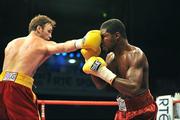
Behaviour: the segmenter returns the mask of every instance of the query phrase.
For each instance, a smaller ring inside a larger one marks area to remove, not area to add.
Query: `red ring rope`
[[[116,101],[83,101],[67,100],[38,100],[38,104],[42,105],[41,106],[41,116],[42,120],[45,120],[45,107],[46,103],[48,105],[79,105],[94,106],[116,106],[118,105]],[[173,104],[180,103],[180,100],[175,100],[174,99]]]

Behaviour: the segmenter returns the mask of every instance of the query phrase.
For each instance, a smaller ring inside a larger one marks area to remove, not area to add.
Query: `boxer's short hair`
[[[31,31],[35,31],[37,27],[37,26],[41,26],[44,27],[44,25],[48,23],[52,25],[54,28],[56,24],[56,22],[47,16],[45,15],[38,15],[34,17],[29,24],[29,29],[28,29],[30,34]]]
[[[102,24],[100,28],[101,29],[106,29],[107,31],[108,32],[112,34],[117,33],[115,32],[119,32],[122,36],[123,38],[127,38],[126,32],[126,28],[122,21],[118,19],[110,19],[108,20],[103,23]]]

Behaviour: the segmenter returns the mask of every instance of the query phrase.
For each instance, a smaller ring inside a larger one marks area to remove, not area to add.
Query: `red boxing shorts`
[[[37,102],[36,97],[32,90],[33,81],[35,81],[30,77],[21,73],[11,72],[2,72],[0,76],[0,120],[40,120],[39,114],[37,106]]]
[[[156,120],[157,108],[157,106],[149,90],[148,90],[143,94],[130,99],[125,99],[124,102],[125,100],[126,111],[120,110],[117,111],[115,116],[114,120]]]

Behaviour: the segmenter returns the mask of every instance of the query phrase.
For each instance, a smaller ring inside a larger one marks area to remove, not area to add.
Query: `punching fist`
[[[111,52],[107,54],[106,59],[106,63],[109,64],[115,59],[115,55],[114,52]]]
[[[86,62],[83,67],[83,71],[87,74],[89,74],[99,77],[103,80],[110,84],[111,85],[113,81],[116,76],[115,74],[106,67],[107,65],[105,61],[100,57],[93,57],[89,58]]]
[[[101,43],[101,34],[100,30],[92,30],[90,31],[85,35],[83,39],[81,39],[77,40],[75,44],[76,48],[81,48],[94,50],[92,51],[97,52]]]

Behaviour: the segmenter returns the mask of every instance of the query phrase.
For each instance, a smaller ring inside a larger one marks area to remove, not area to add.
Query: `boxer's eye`
[[[52,30],[48,30],[48,33],[52,33]]]

